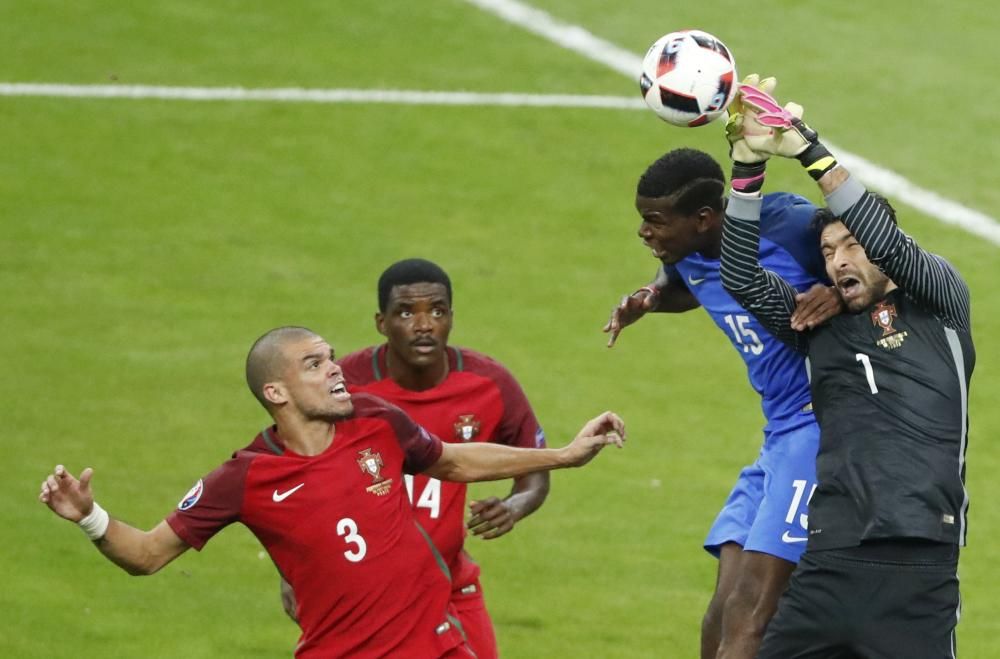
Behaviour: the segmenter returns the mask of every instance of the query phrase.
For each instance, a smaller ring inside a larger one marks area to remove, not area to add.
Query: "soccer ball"
[[[735,60],[727,46],[715,36],[701,30],[685,30],[670,33],[658,39],[650,48],[644,58],[639,82],[641,92],[648,106],[663,120],[674,125],[691,127],[703,125],[723,114],[737,92]]]

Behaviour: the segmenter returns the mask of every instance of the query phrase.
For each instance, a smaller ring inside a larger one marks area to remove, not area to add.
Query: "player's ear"
[[[698,233],[703,233],[711,229],[717,220],[717,217],[720,213],[708,206],[702,206],[697,212],[696,220]]]
[[[263,393],[265,400],[274,405],[282,404],[288,401],[288,397],[287,392],[281,382],[270,382],[263,385]]]
[[[385,319],[384,315],[380,312],[376,312],[375,317],[375,323],[376,329],[381,335],[386,336],[385,326],[384,325]]]

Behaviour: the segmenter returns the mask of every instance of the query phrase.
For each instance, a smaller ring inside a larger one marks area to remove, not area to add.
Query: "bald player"
[[[133,575],[153,574],[191,547],[200,550],[210,538],[232,522],[242,522],[259,539],[296,595],[302,635],[294,653],[298,657],[352,656],[357,657],[405,656],[415,658],[473,657],[449,605],[451,584],[447,569],[413,515],[404,484],[404,474],[424,473],[438,479],[463,482],[511,478],[531,472],[586,465],[606,444],[622,445],[625,425],[618,416],[607,411],[586,423],[571,443],[559,449],[521,449],[492,443],[446,444],[419,427],[399,409],[374,396],[349,393],[331,347],[321,336],[300,326],[273,329],[255,342],[246,360],[247,385],[275,422],[193,486],[174,511],[150,531],[142,531],[112,517],[95,502],[91,486],[93,470],[87,467],[78,479],[60,465],[43,481],[39,499],[61,517],[77,523],[105,557]]]

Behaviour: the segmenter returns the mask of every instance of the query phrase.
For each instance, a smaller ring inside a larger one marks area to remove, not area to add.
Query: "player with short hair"
[[[743,470],[704,542],[705,549],[719,559],[717,583],[702,623],[701,658],[752,657],[806,542],[807,501],[815,485],[814,465],[818,439],[803,357],[779,342],[723,289],[719,276],[725,181],[721,166],[705,152],[684,148],[673,150],[654,162],[639,179],[635,204],[642,218],[638,235],[662,264],[653,283],[622,299],[603,331],[612,333],[608,345],[613,345],[621,329],[648,312],[681,312],[703,306],[746,363],[750,384],[761,397],[766,422],[763,445],[757,459]],[[800,196],[776,192],[765,197],[762,218],[761,260],[787,277],[802,294],[796,322],[805,326],[817,323],[840,311],[836,296],[826,285],[815,232],[808,226],[816,207]]]
[[[352,392],[370,393],[398,406],[415,421],[443,441],[455,443],[492,442],[526,448],[544,448],[546,438],[521,387],[505,366],[478,352],[448,345],[453,320],[452,283],[446,272],[435,263],[414,257],[391,264],[378,278],[378,311],[375,315],[376,329],[387,341],[350,354],[338,360]],[[479,580],[480,569],[463,547],[466,535],[464,513],[467,484],[443,481],[423,474],[405,475],[405,481],[418,523],[426,530],[448,565],[452,580],[451,601],[471,647],[479,659],[497,657],[496,639]],[[472,503],[469,526],[474,534],[490,540],[507,533],[522,519],[542,505],[550,488],[547,471],[516,476],[509,495],[503,499],[493,496]],[[294,598],[283,583],[285,611],[294,618]]]
[[[844,169],[801,118],[801,105],[779,106],[765,89],[743,88],[742,111],[732,117],[727,129],[733,143],[734,179],[725,221],[722,258],[723,284],[788,346],[808,356],[813,399],[822,435],[817,463],[818,486],[810,504],[808,545],[760,648],[761,659],[864,657],[944,658],[956,656],[955,631],[960,609],[958,569],[959,547],[966,543],[968,499],[964,481],[968,425],[968,389],[975,361],[971,330],[969,291],[958,271],[942,257],[926,251],[896,226],[895,213],[884,199],[869,192]],[[794,290],[784,278],[759,261],[761,187],[769,154],[797,158],[823,191],[829,210],[816,214],[826,269],[849,311],[805,333],[789,328]]]
[[[446,566],[415,519],[403,485],[403,474],[424,472],[437,478],[462,482],[510,478],[529,472],[587,464],[606,444],[623,442],[624,424],[610,411],[588,421],[571,443],[559,449],[523,449],[488,443],[448,444],[429,434],[397,408],[369,394],[350,394],[328,343],[312,331],[299,327],[281,327],[269,332],[256,341],[247,358],[247,380],[251,390],[276,422],[194,486],[167,518],[147,533],[114,519],[94,502],[89,467],[78,480],[60,465],[43,481],[39,498],[59,516],[78,523],[106,557],[132,574],[152,574],[191,547],[198,549],[229,523],[240,521],[256,535],[296,594],[302,633],[296,657],[472,657],[456,620],[450,614],[451,583]]]

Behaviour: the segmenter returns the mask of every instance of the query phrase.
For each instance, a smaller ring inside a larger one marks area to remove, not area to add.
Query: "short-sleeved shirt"
[[[475,442],[491,442],[526,448],[544,448],[545,436],[521,387],[511,373],[498,362],[480,353],[464,348],[448,347],[449,371],[445,381],[430,389],[415,392],[401,387],[387,375],[386,346],[382,345],[355,352],[338,360],[350,390],[369,393],[385,399],[398,406],[425,428],[443,441],[458,443]],[[421,474],[412,475],[411,498],[418,521],[428,531],[450,568],[454,590],[460,590],[478,579],[479,567],[462,548],[466,532],[464,523],[466,484],[440,481]]]
[[[274,426],[263,431],[245,448],[197,483],[166,520],[179,537],[198,550],[215,534],[232,522],[241,522],[255,534],[295,593],[302,635],[295,654],[300,657],[381,657],[385,656],[438,657],[463,641],[447,615],[450,587],[446,569],[415,520],[404,488],[403,473],[424,471],[440,457],[442,444],[397,408],[371,395],[353,395],[354,412],[349,418],[336,422],[332,444],[318,456],[301,456],[287,449]]]
[[[720,259],[707,257],[696,251],[675,264],[663,266],[669,280],[681,280],[725,334],[745,362],[750,383],[762,398],[762,409],[767,422],[766,431],[787,430],[803,423],[802,410],[810,403],[811,397],[803,356],[784,344],[767,331],[754,316],[741,305],[723,288],[720,278]],[[810,226],[816,207],[803,197],[787,193],[773,193],[764,196],[760,220],[761,234],[759,258],[764,267],[778,273],[799,291],[804,291],[816,283],[826,281],[823,260],[818,248],[819,240],[816,231]]]

